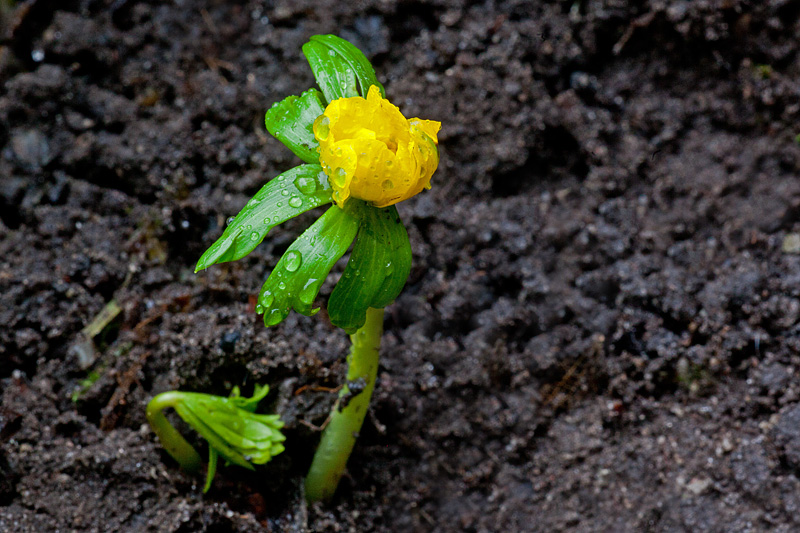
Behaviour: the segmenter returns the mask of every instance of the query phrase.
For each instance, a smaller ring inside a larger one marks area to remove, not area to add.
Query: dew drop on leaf
[[[265,308],[270,308],[274,300],[274,295],[270,291],[266,291],[261,294],[260,301],[259,303]]]
[[[283,189],[281,192],[282,197],[283,196],[287,196],[289,195],[289,191],[287,189]]]
[[[250,238],[253,242],[254,241],[258,240],[259,236],[259,233],[254,231],[250,234]]]
[[[261,313],[262,315],[264,311],[264,307],[261,304],[257,304],[255,307],[255,312],[260,315]]]
[[[295,196],[294,196],[288,202],[291,207],[297,208],[301,207],[303,202],[302,201],[299,197]]]
[[[265,317],[265,325],[270,326],[276,325],[282,321],[283,317],[279,309],[274,309],[269,315]]]
[[[327,139],[330,129],[330,120],[327,116],[323,115],[318,121],[316,125],[315,132],[318,139],[323,141]]]
[[[306,305],[310,305],[312,304],[317,291],[316,283],[318,279],[309,279],[305,286],[301,290],[298,296],[301,302]]]
[[[233,216],[229,217],[228,218],[226,221],[226,225],[230,226],[229,225],[235,220],[235,217]]]
[[[285,267],[287,271],[292,272],[296,272],[302,263],[302,256],[299,252],[292,250],[287,253],[285,263]]]
[[[301,176],[295,179],[294,184],[299,191],[304,194],[313,194],[317,188],[317,184],[315,180],[311,178],[305,176]]]

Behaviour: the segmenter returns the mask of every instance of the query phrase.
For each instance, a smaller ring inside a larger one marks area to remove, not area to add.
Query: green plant
[[[253,464],[264,464],[284,450],[283,442],[285,438],[280,431],[284,424],[277,415],[254,414],[257,405],[269,392],[269,386],[256,386],[252,398],[242,398],[238,387],[234,387],[229,398],[207,394],[175,391],[164,392],[154,397],[148,404],[146,413],[148,421],[169,454],[189,473],[199,472],[202,462],[198,453],[168,421],[163,411],[168,408],[173,408],[179,416],[209,443],[209,461],[204,492],[208,492],[215,474],[219,455],[231,463],[253,470]]]
[[[385,92],[366,56],[350,43],[334,35],[316,35],[302,47],[321,90],[311,89],[298,96],[290,96],[272,106],[265,116],[266,129],[306,163],[269,181],[228,225],[223,234],[200,258],[196,272],[218,263],[240,259],[252,251],[274,227],[310,209],[333,203],[286,251],[260,290],[256,310],[270,327],[283,321],[292,309],[310,317],[320,310],[313,306],[321,286],[334,264],[354,245],[344,272],[329,298],[327,308],[331,322],[351,335],[352,346],[348,359],[347,382],[341,390],[306,479],[306,496],[309,502],[328,498],[334,493],[363,422],[375,382],[384,308],[396,298],[407,281],[411,265],[411,249],[406,231],[394,205],[430,187],[430,180],[439,163],[437,134],[440,122],[405,118],[398,108],[385,99]]]
[[[73,403],[77,403],[81,398],[102,375],[99,371],[93,370],[88,373],[87,377],[79,381],[78,386],[73,391],[70,397]]]

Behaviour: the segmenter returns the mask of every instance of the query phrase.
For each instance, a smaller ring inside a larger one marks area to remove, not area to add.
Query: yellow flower
[[[359,96],[333,100],[313,124],[314,134],[320,145],[320,162],[333,190],[333,199],[341,208],[349,197],[362,199],[377,207],[386,207],[407,199],[430,187],[430,180],[439,163],[437,134],[441,126],[441,122],[405,118],[397,107],[382,97],[378,87],[374,85],[369,89],[366,99]]]

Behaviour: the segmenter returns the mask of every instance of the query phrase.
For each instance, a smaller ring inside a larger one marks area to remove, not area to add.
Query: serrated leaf
[[[245,206],[225,230],[223,234],[201,257],[194,272],[202,270],[214,264],[237,260],[249,254],[264,238],[270,229],[306,211],[331,202],[331,190],[326,176],[319,165],[308,164],[296,167],[276,177],[266,184]]]
[[[406,282],[411,268],[411,250],[407,233],[394,206],[381,209],[364,204],[361,208],[359,231],[349,260],[342,277],[334,289],[328,303],[328,312],[332,323],[351,334],[364,325],[368,307],[382,308],[390,304],[398,296]]]
[[[289,313],[292,308],[301,313],[308,316],[315,314],[318,309],[312,310],[313,303],[321,286],[333,265],[347,250],[355,237],[358,227],[358,218],[352,212],[358,208],[359,202],[352,199],[345,208],[331,207],[289,247],[264,284],[260,293],[256,310],[264,315],[265,325],[270,326],[280,323]]]
[[[294,153],[304,161],[308,163],[319,163],[318,143],[313,132],[313,121],[325,111],[320,98],[322,94],[315,89],[311,89],[298,96],[290,96],[272,106],[265,115],[265,122],[267,130]]]
[[[349,42],[334,35],[314,35],[302,48],[317,81],[328,103],[339,98],[358,96],[357,83],[361,90],[361,96],[366,97],[369,87],[373,85],[378,86],[382,96],[385,97],[385,90],[377,79],[374,69],[362,52]]]

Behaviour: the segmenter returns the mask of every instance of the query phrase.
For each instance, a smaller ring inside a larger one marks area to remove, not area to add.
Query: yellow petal
[[[417,119],[406,120],[398,108],[382,97],[378,88],[371,86],[366,99],[361,97],[341,98],[330,103],[323,114],[314,122],[314,133],[320,144],[320,161],[333,190],[333,200],[341,207],[350,196],[367,201],[378,207],[385,207],[409,198],[430,186],[430,179],[438,164],[437,134],[441,126],[440,122]]]
[[[410,124],[420,130],[431,138],[434,142],[438,144],[438,133],[441,128],[441,122],[428,120],[424,120],[417,118],[413,118],[409,120]]]

